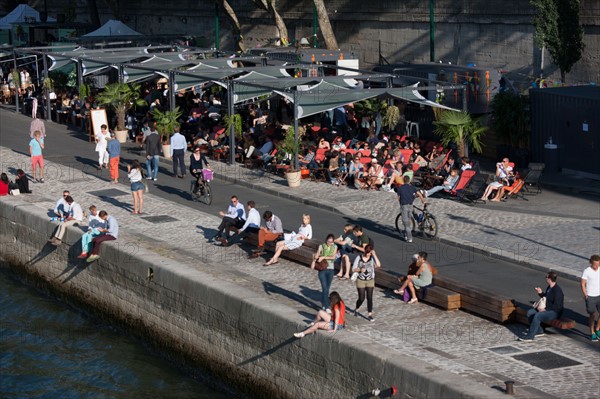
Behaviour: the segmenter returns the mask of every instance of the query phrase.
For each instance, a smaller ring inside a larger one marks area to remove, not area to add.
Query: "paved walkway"
[[[579,278],[582,268],[591,254],[600,252],[600,202],[596,199],[582,200],[564,195],[554,199],[565,203],[555,205],[537,196],[528,196],[528,202],[519,199],[511,200],[505,203],[470,206],[459,202],[433,198],[428,198],[429,209],[436,217],[439,224],[439,238],[444,242],[483,251],[510,261],[529,265],[544,271],[551,269],[559,271],[568,276]],[[390,216],[399,213],[397,197],[394,193],[363,191],[303,180],[299,189],[288,189],[285,179],[260,170],[249,170],[241,166],[212,162],[218,177],[304,203],[331,209],[346,215],[376,222],[393,230],[396,222]],[[571,209],[578,206],[583,212]],[[539,207],[535,206],[536,201],[540,203]]]
[[[432,367],[446,370],[473,382],[489,387],[503,387],[506,380],[515,380],[516,398],[597,398],[600,391],[599,344],[574,340],[562,334],[550,334],[531,343],[516,342],[516,336],[525,332],[521,325],[499,325],[461,311],[446,312],[424,304],[406,305],[382,290],[375,290],[375,324],[361,317],[348,316],[348,330],[341,333],[385,346],[390,350],[427,361]],[[282,259],[278,267],[263,268],[262,259],[248,260],[240,247],[222,248],[206,243],[205,236],[214,232],[219,218],[173,203],[165,204],[165,200],[150,193],[146,195],[145,211],[147,216],[131,215],[131,195],[127,185],[111,185],[99,178],[48,161],[50,173],[48,183],[31,185],[36,194],[17,197],[9,200],[30,202],[45,209],[51,209],[65,186],[69,187],[75,199],[85,206],[94,202],[100,209],[106,209],[119,220],[122,231],[119,242],[133,252],[144,251],[155,252],[264,294],[264,301],[287,305],[291,312],[298,313],[299,329],[319,305],[320,287],[315,272]],[[565,260],[566,266],[575,260],[579,267],[582,261],[576,254],[590,252],[591,242],[583,243],[590,230],[599,225],[597,221],[572,220],[568,218],[539,216],[491,215],[484,209],[467,207],[457,203],[435,200],[432,207],[442,224],[444,238],[449,240],[458,237],[470,245],[492,246],[500,240],[510,240],[512,246],[534,243],[554,252],[549,258],[547,251],[515,252],[519,258],[538,262],[552,262],[554,256]],[[301,189],[291,192],[279,179],[256,172],[219,164],[217,170],[218,174],[285,195],[298,196],[298,200],[314,201],[342,212],[378,220],[389,225],[391,221],[386,219],[397,207],[394,196],[388,193],[372,193],[329,189],[304,181]],[[4,168],[28,166],[29,157],[0,146],[0,159]],[[355,287],[348,281],[335,281],[331,289],[339,291],[352,310],[356,297]],[[571,239],[564,233],[558,234],[560,240],[547,241],[543,236],[532,240],[528,235],[541,229],[543,234],[552,228],[576,235]],[[561,356],[546,360],[544,364],[555,368],[547,370],[526,363],[522,356],[539,359],[544,356]],[[549,248],[556,242],[559,249]]]

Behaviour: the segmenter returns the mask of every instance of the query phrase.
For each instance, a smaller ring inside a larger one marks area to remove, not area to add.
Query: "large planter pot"
[[[295,188],[300,186],[301,176],[301,172],[299,171],[294,171],[292,172],[286,172],[286,178],[288,182],[288,186],[291,188]]]
[[[126,143],[127,141],[128,135],[128,131],[126,130],[116,130],[115,133],[115,135],[119,143]]]
[[[163,157],[167,159],[171,159],[170,152],[170,144],[162,144],[163,156]]]

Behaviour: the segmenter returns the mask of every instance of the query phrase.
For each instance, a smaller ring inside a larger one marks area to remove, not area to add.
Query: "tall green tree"
[[[530,0],[535,12],[534,20],[536,42],[543,48],[547,48],[555,64],[559,67],[561,75],[561,79],[564,84],[566,73],[570,72],[573,65],[581,59],[584,50],[583,35],[583,30],[580,19],[580,0]]]

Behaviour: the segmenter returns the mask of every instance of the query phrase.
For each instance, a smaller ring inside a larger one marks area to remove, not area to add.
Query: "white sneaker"
[[[153,181],[157,181],[157,178],[154,178]]]
[[[330,310],[329,308],[325,310],[327,312],[325,313],[332,314],[331,308]]]
[[[293,337],[299,338],[303,338],[305,336],[304,332],[298,332],[300,333],[296,333],[292,334],[295,336]]]
[[[406,241],[409,243],[412,243],[413,241],[414,240],[410,239]]]

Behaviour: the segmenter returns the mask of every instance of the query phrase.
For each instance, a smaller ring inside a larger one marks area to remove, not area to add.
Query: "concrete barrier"
[[[290,337],[299,329],[297,313],[288,307],[266,299],[265,293],[247,290],[206,271],[215,267],[210,264],[183,264],[142,249],[138,238],[128,235],[123,225],[118,241],[103,243],[100,261],[90,264],[78,259],[81,229],[69,228],[62,246],[55,247],[46,242],[56,225],[48,221],[46,210],[33,203],[23,203],[19,197],[3,197],[0,201],[0,252],[15,273],[58,296],[147,341],[172,360],[186,367],[202,367],[254,397],[320,398],[324,395],[337,398],[370,397],[371,389],[398,386],[401,397],[436,398],[448,397],[461,398],[502,397],[499,391],[483,385],[478,385],[461,377],[385,347],[350,332],[340,332],[333,335],[322,333],[299,340]]]

